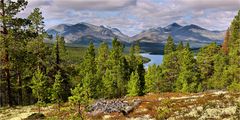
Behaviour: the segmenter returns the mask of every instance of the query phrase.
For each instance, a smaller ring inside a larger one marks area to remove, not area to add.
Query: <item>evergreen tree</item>
[[[44,34],[45,33],[44,28],[45,24],[44,26],[44,16],[43,18],[42,13],[39,8],[35,8],[32,13],[28,16],[28,19],[31,20],[30,30],[38,35]]]
[[[226,52],[222,53],[221,52],[215,56],[214,61],[214,72],[212,76],[209,80],[207,84],[208,86],[208,88],[213,89],[225,89],[229,84],[225,78],[224,80],[224,73],[226,69],[227,65],[227,59],[225,55],[223,55],[227,53]]]
[[[111,97],[120,97],[126,94],[127,80],[125,79],[126,75],[126,71],[128,71],[127,63],[125,58],[123,55],[123,51],[124,47],[122,43],[120,43],[115,37],[112,42],[112,48],[110,52],[109,58],[107,62],[108,63],[108,67],[109,73],[106,72],[105,76],[103,79],[104,84],[108,83],[106,87],[105,85],[105,89],[109,90],[113,90],[111,95],[106,95],[104,96]],[[108,81],[105,81],[106,80]],[[111,88],[108,88],[109,87]]]
[[[63,87],[62,84],[63,80],[59,71],[55,76],[55,81],[52,87],[51,92],[51,101],[58,104],[58,109],[60,112],[60,107],[62,101],[63,103],[63,99],[64,93],[65,92]]]
[[[167,43],[165,44],[164,51],[164,55],[166,55],[175,51],[176,47],[175,49],[175,45],[172,37],[170,36],[168,36]]]
[[[128,82],[128,86],[127,93],[128,91],[128,96],[139,96],[141,93],[140,83],[140,79],[137,71],[134,72],[133,71],[130,77],[130,81]]]
[[[228,55],[229,49],[229,43],[230,39],[229,41],[230,37],[230,31],[229,28],[226,32],[226,33],[223,44],[222,45],[222,49],[226,55],[227,53]]]
[[[139,64],[138,62],[137,72],[138,72],[140,84],[139,85],[140,89],[139,96],[140,96],[144,95],[145,87],[145,76],[144,78],[145,74],[145,71],[144,66],[142,61],[141,60]]]
[[[115,97],[116,93],[117,85],[116,81],[114,80],[114,76],[112,72],[110,71],[112,70],[107,69],[105,74],[102,79],[104,88],[104,97],[107,98],[111,98]]]
[[[219,52],[220,48],[219,47],[216,43],[213,43],[205,47],[201,48],[197,55],[197,59],[196,57],[198,68],[199,68],[200,78],[202,81],[204,91],[205,90],[209,88],[207,88],[208,84],[207,86],[209,80],[212,76],[214,72],[214,63],[215,57]]]
[[[16,24],[13,23],[21,24],[20,21],[21,19],[15,17],[20,11],[24,9],[27,4],[27,1],[23,0],[14,1],[8,0],[1,0],[0,3],[0,10],[1,12],[0,23],[2,27],[0,34],[2,44],[1,49],[2,54],[1,58],[2,66],[2,70],[4,74],[3,79],[4,77],[7,84],[7,90],[6,88],[7,93],[8,105],[11,106],[13,105],[12,87],[11,84],[12,84],[11,80],[11,76],[12,76],[10,72],[11,71],[10,64],[11,66],[11,61],[10,59],[11,55],[9,49],[10,51],[10,43],[15,39],[8,39],[8,37],[13,37],[15,36],[11,36],[10,31],[14,29],[11,28],[15,28]]]
[[[96,55],[98,55],[96,59],[96,64],[97,70],[96,74],[98,86],[97,87],[97,93],[94,94],[99,94],[96,96],[100,97],[103,96],[104,92],[104,90],[102,88],[104,87],[103,84],[102,78],[104,75],[108,66],[108,63],[107,63],[109,55],[109,51],[108,44],[106,43],[101,43],[101,44],[98,50],[98,54]]]
[[[197,68],[195,60],[192,52],[187,49],[186,49],[182,51],[181,62],[180,66],[180,70],[179,75],[176,81],[175,86],[176,87],[175,89],[176,91],[185,92],[196,92],[197,90],[198,85],[199,81]]]
[[[81,108],[80,110],[81,105],[87,105],[90,101],[89,95],[88,94],[90,90],[86,87],[83,85],[79,84],[73,89],[71,89],[71,94],[73,95],[69,97],[69,101],[72,103],[77,105],[78,107],[77,111],[78,113],[81,117],[82,118]]]
[[[177,51],[180,51],[184,49],[184,46],[182,41],[180,41],[180,42],[176,48]]]
[[[84,59],[81,65],[81,69],[80,73],[83,78],[83,80],[82,78],[83,83],[87,83],[89,82],[92,84],[88,86],[90,90],[91,93],[96,93],[97,92],[96,88],[97,90],[98,84],[96,77],[95,79],[96,70],[95,53],[95,49],[93,43],[91,42],[85,54]],[[91,97],[96,98],[97,96],[93,94],[91,94],[90,98]]]
[[[145,77],[145,93],[154,92],[164,92],[166,88],[165,89],[164,83],[167,83],[163,81],[162,74],[162,69],[158,66],[154,64],[154,65],[148,67]]]
[[[31,89],[32,87],[33,96],[37,99],[37,103],[39,112],[40,114],[40,109],[41,105],[42,105],[46,102],[44,102],[47,97],[47,93],[48,95],[47,90],[48,92],[46,84],[47,79],[45,75],[42,73],[40,69],[38,69],[34,74],[34,75],[31,82],[32,84]]]

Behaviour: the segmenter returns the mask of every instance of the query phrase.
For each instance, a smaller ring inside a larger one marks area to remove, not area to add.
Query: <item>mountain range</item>
[[[158,45],[163,46],[166,41],[167,37],[170,35],[174,38],[174,42],[177,43],[182,40],[184,43],[189,42],[191,46],[191,47],[196,48],[211,43],[211,42],[222,43],[222,42],[224,38],[225,31],[212,31],[193,24],[184,26],[180,25],[176,23],[173,23],[164,27],[160,27],[152,28],[145,30],[144,30],[140,33],[131,37],[124,34],[118,29],[107,26],[98,26],[91,24],[82,22],[77,24],[72,25],[68,24],[63,24],[57,25],[48,29],[47,32],[48,34],[53,36],[54,38],[57,34],[65,37],[65,39],[66,43],[87,45],[91,41],[95,44],[97,45],[102,42],[106,42],[110,44],[113,38],[113,37],[117,37],[120,41],[127,45],[129,45],[133,42],[138,41],[140,41],[141,47],[148,49],[154,49],[154,47],[158,48],[160,46]],[[145,51],[150,51],[151,53],[151,50],[147,50]]]

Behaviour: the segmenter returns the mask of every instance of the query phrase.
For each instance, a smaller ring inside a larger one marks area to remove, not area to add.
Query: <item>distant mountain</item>
[[[125,42],[129,42],[129,37],[125,35],[119,30],[116,28],[107,27],[103,26],[97,26],[87,23],[80,23],[73,25],[61,24],[53,27],[47,30],[47,33],[52,36],[55,37],[57,33],[58,34],[64,36],[67,43],[72,43],[87,44],[90,42],[88,41],[93,41],[95,43],[107,42],[111,42],[114,37],[117,37],[120,41]]]
[[[64,36],[67,43],[88,45],[91,40],[96,45],[97,45],[104,41],[110,44],[113,38],[116,37],[122,42],[126,45],[130,45],[133,41],[140,41],[140,44],[144,51],[153,52],[162,51],[167,38],[170,34],[174,39],[175,43],[177,43],[182,40],[184,43],[189,42],[192,48],[198,48],[203,46],[212,42],[217,42],[218,44],[222,43],[224,36],[225,31],[213,31],[205,29],[199,26],[193,24],[184,26],[180,25],[176,23],[173,23],[165,27],[160,27],[152,28],[145,30],[138,34],[132,37],[130,37],[122,33],[119,29],[106,26],[98,26],[87,23],[82,22],[74,25],[62,24],[53,27],[47,30],[48,34],[54,37],[58,34]]]
[[[224,35],[225,31],[211,31],[203,28],[196,25],[191,24],[191,25],[182,26],[176,23],[174,23],[164,27],[152,28],[144,31],[132,37],[131,39],[134,41],[140,40],[140,41],[156,43],[165,43],[168,36],[171,35],[174,39],[175,42],[184,41],[182,42],[199,43],[209,43],[214,42],[221,43],[224,37]]]

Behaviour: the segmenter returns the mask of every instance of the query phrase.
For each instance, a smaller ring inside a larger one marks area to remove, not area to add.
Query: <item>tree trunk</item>
[[[17,76],[18,80],[17,78],[18,86],[18,103],[19,105],[23,105],[22,102],[23,104],[22,91],[22,85],[21,76],[18,70],[17,72]]]

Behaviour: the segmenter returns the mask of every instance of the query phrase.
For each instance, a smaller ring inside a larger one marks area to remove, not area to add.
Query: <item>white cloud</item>
[[[135,5],[137,0],[52,0],[53,4],[59,7],[67,9],[82,10],[112,10],[116,10],[130,6]]]
[[[97,25],[106,25],[119,28],[121,30],[125,33],[131,36],[145,29],[162,26],[163,27],[174,22],[176,22],[184,25],[189,24],[196,24],[208,29],[222,30],[226,29],[229,25],[234,16],[240,8],[240,0],[173,0],[109,0],[28,0],[29,4],[26,10],[19,15],[21,16],[25,16],[29,15],[33,8],[40,7],[44,15],[47,27],[52,26],[56,24],[63,23],[67,23],[72,24],[82,22],[88,22]]]

